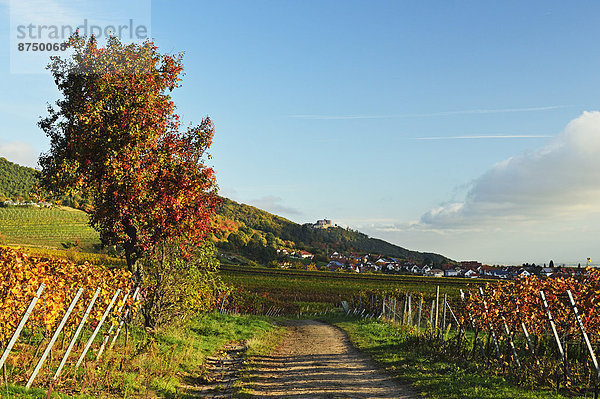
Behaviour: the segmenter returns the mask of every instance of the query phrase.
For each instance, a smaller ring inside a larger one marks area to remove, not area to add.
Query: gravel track
[[[352,347],[346,334],[338,328],[324,323],[312,320],[298,320],[287,323],[289,331],[279,346],[268,356],[251,358],[250,387],[257,398],[380,398],[415,399],[420,397],[383,372],[378,370],[372,361]]]

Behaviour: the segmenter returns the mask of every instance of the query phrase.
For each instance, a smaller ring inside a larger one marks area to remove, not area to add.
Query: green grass
[[[54,389],[54,397],[99,398],[155,397],[178,398],[187,397],[180,387],[201,375],[206,357],[213,354],[226,343],[233,341],[246,340],[249,354],[261,353],[270,349],[278,330],[269,318],[257,316],[235,316],[206,313],[193,318],[183,325],[174,325],[155,333],[150,333],[142,328],[134,327],[129,334],[127,344],[124,336],[120,337],[114,351],[110,352],[98,363],[93,361],[94,353],[90,354],[83,367],[75,372],[69,366],[65,370],[64,375]],[[49,368],[45,367],[29,392],[20,386],[0,384],[0,398],[44,398],[50,369],[54,370],[60,357],[55,355],[54,362]],[[9,382],[14,383],[13,379],[22,380],[22,376],[11,373],[18,368],[7,367]]]
[[[132,364],[133,368],[139,368],[149,378],[145,387],[133,382],[124,380],[119,389],[123,392],[130,392],[136,394],[146,394],[145,389],[152,391],[163,397],[180,397],[178,387],[183,379],[197,377],[200,373],[206,357],[214,353],[225,344],[231,341],[247,340],[250,348],[259,347],[263,342],[263,337],[276,327],[267,318],[254,316],[237,316],[221,315],[217,313],[209,313],[198,316],[190,321],[185,328],[173,327],[158,334],[148,348],[147,353],[135,359]],[[141,342],[148,338],[143,335],[136,339]],[[128,373],[129,378],[133,376]]]
[[[517,383],[480,366],[434,354],[418,337],[388,323],[374,320],[339,318],[329,320],[347,332],[354,346],[370,355],[383,368],[403,382],[411,385],[415,391],[433,399],[487,398],[502,399],[519,399],[550,398],[557,399],[594,397],[591,393],[586,396],[572,395],[565,396],[550,389],[524,388]]]
[[[88,215],[82,211],[66,207],[45,208],[27,207],[0,208],[0,230],[5,244],[14,245],[26,245],[56,248],[62,248],[62,243],[80,241],[83,249],[91,250],[93,244],[99,244],[99,234],[88,225]]]
[[[47,397],[47,390],[43,389],[37,388],[26,389],[25,387],[18,386],[11,384],[5,384],[0,387],[0,398],[7,399],[11,398],[28,399],[38,399]],[[52,399],[67,398],[90,399],[94,397],[85,395],[78,395],[76,396],[63,394],[52,392],[51,397]]]

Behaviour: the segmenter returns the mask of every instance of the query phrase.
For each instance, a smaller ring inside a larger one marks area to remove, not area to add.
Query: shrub
[[[214,309],[217,304],[217,299],[226,288],[217,274],[218,262],[216,258],[214,244],[208,240],[201,246],[196,248],[189,258],[184,257],[178,246],[172,243],[160,245],[151,256],[143,260],[144,299],[142,313],[146,327],[154,328],[159,327],[171,322],[182,321],[195,314]]]

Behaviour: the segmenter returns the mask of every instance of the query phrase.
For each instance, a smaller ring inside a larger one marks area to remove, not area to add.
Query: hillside
[[[414,261],[421,263],[431,261],[438,265],[450,259],[435,253],[425,253],[409,250],[377,238],[372,238],[358,231],[336,227],[325,229],[315,229],[309,224],[300,225],[279,216],[271,214],[258,208],[223,198],[223,203],[218,212],[221,217],[233,221],[242,226],[241,231],[247,235],[248,231],[244,231],[243,227],[263,233],[258,235],[264,236],[266,242],[273,241],[272,235],[282,241],[292,241],[298,249],[303,249],[315,253],[321,253],[325,254],[327,250],[349,252],[368,253],[394,257]],[[253,240],[254,232],[250,232],[249,243]],[[239,236],[233,236],[233,242],[239,242]],[[257,245],[259,242],[258,237],[254,237]]]
[[[38,181],[38,173],[35,169],[21,166],[10,161],[0,156],[0,200],[11,198],[12,199],[29,200],[35,198],[35,187]]]
[[[43,190],[39,188],[40,172],[32,168],[19,165],[0,157],[0,202],[9,199],[23,201],[28,201],[49,200],[55,203],[82,210],[86,210],[91,206],[88,200],[78,195],[70,195],[51,197]]]
[[[240,254],[258,263],[266,264],[278,259],[277,249],[287,248],[305,250],[317,255],[316,260],[325,261],[329,252],[335,251],[346,252],[368,253],[425,263],[439,264],[449,260],[440,254],[412,251],[376,238],[372,238],[358,231],[336,227],[325,229],[315,229],[309,224],[300,225],[284,218],[254,207],[223,198],[223,204],[219,207],[214,237],[220,249],[227,252]],[[60,234],[52,234],[52,223],[63,225],[65,212],[20,212],[7,210],[0,215],[3,232],[8,238],[28,244],[34,244],[38,236],[43,242],[39,245],[57,245],[65,241],[73,241],[77,239],[88,245],[97,240],[96,233],[80,219],[86,215],[77,213],[76,229],[70,220],[69,227],[62,225]],[[34,169],[21,166],[0,157],[0,192],[5,198],[18,199],[26,199],[35,198],[35,188],[39,180],[38,172]],[[82,209],[90,206],[86,200],[78,196],[55,198],[56,203]],[[34,216],[33,220],[24,220],[30,216]],[[39,222],[44,226],[34,227]]]

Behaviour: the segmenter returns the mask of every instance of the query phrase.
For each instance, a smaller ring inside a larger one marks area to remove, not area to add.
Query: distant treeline
[[[0,201],[4,201],[10,199],[16,201],[38,201],[43,200],[79,209],[86,210],[91,206],[90,201],[77,194],[71,195],[52,197],[44,190],[40,188],[40,172],[32,168],[19,165],[0,156]]]
[[[39,172],[32,168],[23,167],[9,161],[4,158],[0,157],[0,200],[12,199],[17,200],[33,200],[37,199],[36,192],[36,187],[39,181]]]

